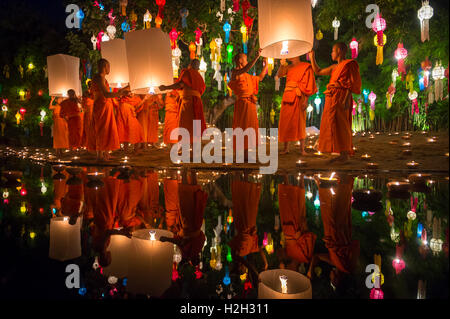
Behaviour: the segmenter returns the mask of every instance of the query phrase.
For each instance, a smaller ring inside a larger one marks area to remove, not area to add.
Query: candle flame
[[[330,177],[330,180],[333,179],[333,178],[336,173],[334,172],[333,172]]]
[[[282,293],[285,294],[286,294],[288,290],[287,287],[287,283],[288,279],[287,276],[283,275],[279,276],[279,278],[281,283]]]

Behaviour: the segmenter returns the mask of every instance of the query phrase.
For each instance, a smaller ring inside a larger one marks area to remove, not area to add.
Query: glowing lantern
[[[377,33],[377,40],[378,46],[384,46],[384,41],[383,32],[386,28],[386,22],[381,16],[381,14],[378,14],[374,20],[372,26],[372,30]]]
[[[426,0],[422,2],[422,6],[418,11],[418,17],[421,23],[421,41],[424,42],[427,40],[430,40],[429,33],[429,21],[433,16],[434,12],[433,8],[429,5],[429,2],[430,1]]]
[[[17,125],[19,125],[22,118],[22,117],[18,111],[15,116]]]
[[[63,97],[67,96],[67,91],[72,88],[77,96],[81,96],[81,84],[79,74],[80,59],[79,58],[61,54],[50,56],[47,57],[49,96]]]
[[[262,272],[259,274],[258,299],[312,299],[312,287],[309,278],[297,272],[284,269],[276,269]]]
[[[128,0],[119,0],[119,2],[121,13],[122,16],[126,16],[126,8],[128,4]]]
[[[413,91],[413,92],[408,94],[409,99],[412,101],[412,115],[414,115],[414,111],[417,114],[419,114],[419,110],[418,103],[417,99],[418,95],[417,91]]]
[[[178,37],[178,33],[174,27],[169,34],[169,36],[171,40],[171,46],[172,50],[176,48],[177,46],[177,42],[176,42]]]
[[[316,107],[316,113],[319,114],[320,112],[320,106],[322,102],[320,97],[317,93],[315,100],[314,98],[314,103]]]
[[[420,223],[418,223],[417,230],[417,237],[420,238],[422,237],[423,227],[424,226]]]
[[[314,38],[314,33],[312,21],[312,8],[309,0],[284,0],[281,4],[279,1],[265,0],[258,0],[259,38],[260,46],[263,50],[261,54],[264,57],[272,57],[278,59],[286,59],[299,56],[310,52],[313,46]]]
[[[395,52],[395,57],[398,61],[398,73],[404,75],[406,75],[406,69],[404,64],[404,60],[408,55],[408,51],[403,47],[403,43],[399,43],[398,46],[397,50]]]
[[[159,9],[158,12],[158,16],[162,18],[163,18],[163,14],[165,3],[166,5],[166,0],[156,0],[156,3]]]
[[[104,44],[102,50],[102,57],[110,62],[111,67],[110,72],[106,77],[106,78],[111,88],[118,88],[125,87],[129,83],[128,64],[127,58],[126,45],[125,40],[121,39],[115,39]]]
[[[231,282],[231,277],[230,279],[229,273],[228,266],[226,266],[226,272],[224,277],[223,280],[224,285],[228,286]]]
[[[91,38],[91,42],[93,46],[93,50],[96,50],[97,48],[96,43],[97,45],[97,38],[94,34]]]
[[[307,108],[308,109],[306,109],[308,114],[311,114],[314,109],[310,103]]]
[[[4,118],[6,118],[7,113],[8,109],[9,108],[5,105],[2,105],[2,110]]]
[[[32,64],[34,63],[29,63],[28,66],[28,70],[30,70],[30,71],[34,69],[36,67]]]
[[[383,54],[383,48],[387,41],[387,37],[384,33],[383,35],[383,41],[381,46],[380,43],[379,45],[377,36],[375,36],[374,40],[374,44],[377,48],[376,65],[380,65],[383,64],[384,57]]]
[[[23,101],[25,96],[25,91],[24,90],[20,90],[19,93],[20,100]]]
[[[82,29],[82,24],[83,20],[85,17],[85,16],[84,12],[80,9],[76,14],[76,18],[77,18],[79,22],[80,30]]]
[[[382,290],[381,289],[373,288],[372,287],[370,294],[370,299],[384,299],[384,294]]]
[[[189,10],[185,8],[184,8],[180,10],[180,15],[182,19],[182,27],[183,29],[187,28],[187,18],[189,15]]]
[[[274,251],[273,239],[272,238],[271,233],[269,233],[267,239],[267,245],[266,243],[265,248],[268,254],[272,254]]]
[[[368,97],[371,103],[370,106],[372,110],[375,110],[375,102],[377,97],[375,93],[372,91],[369,95],[369,97]]]
[[[45,184],[42,182],[41,183],[41,193],[44,194],[47,192],[47,188]]]
[[[429,80],[430,72],[432,68],[432,65],[428,58],[427,56],[425,60],[421,64],[421,66],[424,72],[424,86],[427,87],[429,86]]]
[[[318,210],[320,207],[320,201],[318,195],[316,195],[316,197],[314,201],[314,205],[316,210]]]
[[[226,21],[223,27],[223,29],[225,33],[225,43],[229,43],[229,39],[231,28],[230,22]]]
[[[215,40],[217,47],[217,51],[216,62],[220,63],[222,62],[221,51],[221,47],[223,43],[223,42],[222,38],[218,37],[220,38],[215,38]]]
[[[179,277],[179,274],[176,268],[176,263],[173,264],[172,275],[172,281],[176,281]]]
[[[441,219],[439,218],[434,217],[433,220],[432,234],[432,238],[430,241],[430,248],[432,251],[434,255],[438,255],[442,250],[443,241],[439,238],[441,238]]]
[[[406,89],[409,89],[409,91],[411,94],[414,90],[414,83],[413,83],[415,79],[414,75],[412,73],[410,69],[406,77]]]
[[[149,29],[151,26],[152,16],[149,11],[148,9],[147,9],[143,17],[144,27],[144,29]]]
[[[20,211],[23,215],[24,214],[27,212],[26,203],[24,202],[21,203]]]
[[[338,31],[340,26],[340,22],[337,18],[336,16],[332,23],[332,27],[334,28],[334,39],[335,41],[338,40]]]
[[[317,34],[316,35],[316,39],[319,41],[323,39],[323,32],[322,34],[321,30],[318,30]]]
[[[27,195],[27,191],[24,187],[23,185],[22,188],[20,190],[20,195],[22,196],[26,196]]]
[[[242,35],[243,48],[243,52],[246,54],[248,53],[247,44],[248,44],[248,40],[247,27],[244,25],[242,25],[240,29],[240,31]]]
[[[217,54],[217,44],[214,38],[210,43],[210,49],[211,53],[210,58],[212,63],[213,69],[214,67],[214,66],[217,61],[216,62]]]
[[[353,38],[349,46],[351,50],[352,54],[352,59],[356,59],[358,56],[358,40],[357,42],[356,38]]]
[[[388,89],[388,92],[386,93],[387,101],[387,109],[390,109],[392,107],[392,103],[394,95],[395,95],[396,89],[393,82],[391,84]]]
[[[233,262],[232,261],[232,258],[231,249],[228,245],[227,248],[227,254],[226,258],[229,263]]]
[[[401,271],[405,268],[405,264],[404,260],[397,257],[393,260],[392,265],[395,270],[397,275],[401,273]]]
[[[311,4],[314,9],[316,5],[318,0],[311,0]]]
[[[196,58],[196,46],[194,42],[191,42],[189,46],[190,55],[190,59],[192,60]]]
[[[155,24],[156,28],[160,28],[162,23],[162,18],[159,16],[158,15],[155,19]]]
[[[368,102],[368,99],[370,92],[368,89],[364,89],[363,91],[364,101],[367,105]]]
[[[232,44],[228,44],[227,47],[227,63],[232,64],[232,57],[234,48]]]
[[[435,67],[432,71],[432,76],[435,82],[435,101],[439,101],[443,99],[443,83],[442,81],[445,77],[445,70],[442,66],[440,62],[438,62]]]
[[[108,36],[111,40],[115,39],[115,37],[116,31],[117,31],[115,26],[113,25],[109,25],[106,29],[106,31],[108,35]]]
[[[227,220],[228,224],[234,223],[233,222],[232,210],[230,208],[229,213],[229,217],[228,215]]]
[[[55,217],[50,220],[50,237],[49,258],[61,261],[64,261],[80,257],[81,255],[81,230],[82,218],[78,218],[75,225],[69,225],[69,217]]]
[[[126,20],[121,24],[121,28],[124,33],[126,33],[130,31],[130,26]]]
[[[142,30],[127,33],[125,37],[127,58],[128,64],[130,88],[134,92],[138,94],[147,94],[153,88],[155,93],[159,93],[158,88],[161,85],[169,85],[173,83],[172,53],[169,36],[160,29],[154,28]]]
[[[199,71],[203,79],[204,81],[205,79],[205,74],[207,70],[207,66],[206,61],[205,63],[203,56],[200,61],[200,64]]]
[[[132,30],[135,30],[136,29],[136,25],[138,18],[135,12],[134,11],[133,9],[130,15],[130,20],[132,23]]]

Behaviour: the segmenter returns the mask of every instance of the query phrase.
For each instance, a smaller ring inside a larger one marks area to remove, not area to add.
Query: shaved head
[[[197,59],[195,59],[191,61],[190,65],[192,69],[199,70],[200,66],[200,61]]]

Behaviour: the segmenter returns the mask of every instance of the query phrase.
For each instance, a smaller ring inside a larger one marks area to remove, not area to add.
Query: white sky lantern
[[[285,269],[276,269],[262,272],[259,276],[260,281],[258,287],[258,299],[312,299],[312,286],[309,278],[297,272]]]
[[[174,247],[173,243],[167,242],[162,242],[158,239],[162,236],[173,238],[173,233],[163,230],[155,230],[155,240],[150,240],[150,229],[144,229],[133,232],[132,245],[129,255],[129,261],[127,291],[136,294],[141,294],[150,295],[154,297],[159,297],[170,287],[172,280],[172,276],[174,252]]]
[[[128,261],[131,249],[132,249],[131,243],[131,239],[125,236],[119,235],[113,235],[110,237],[110,241],[106,251],[111,254],[111,263],[107,267],[103,268],[103,276],[114,276],[120,278],[128,276]]]
[[[125,34],[126,47],[128,63],[130,86],[131,91],[140,94],[148,94],[152,86],[157,95],[159,92],[158,87],[161,85],[173,85],[172,51],[170,39],[168,34],[163,32],[160,28],[152,28],[150,29],[142,30],[131,32]]]
[[[71,260],[81,256],[81,230],[82,218],[78,218],[75,225],[69,225],[69,217],[58,217],[50,219],[50,237],[49,258],[61,261]]]
[[[312,21],[312,10],[310,0],[280,0],[276,1],[270,0],[258,0],[259,34],[260,46],[263,50],[261,55],[264,57],[269,57],[277,59],[287,59],[305,54],[312,50],[314,39],[314,33]]]
[[[75,90],[77,96],[81,96],[81,83],[79,78],[80,58],[62,54],[52,55],[47,57],[48,78],[49,86],[49,95],[51,96],[60,97],[67,96],[67,91],[71,89]]]
[[[110,74],[106,76],[107,80],[111,88],[120,88],[124,87],[129,83],[128,64],[125,40],[121,39],[114,39],[103,44],[101,52],[103,58],[109,61],[110,65]]]

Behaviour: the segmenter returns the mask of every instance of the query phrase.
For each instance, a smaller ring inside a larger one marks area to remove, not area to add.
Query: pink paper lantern
[[[384,299],[384,294],[382,290],[381,289],[373,288],[370,293],[370,299]]]
[[[351,50],[352,55],[352,59],[356,59],[358,56],[358,47],[359,45],[357,40],[355,39],[357,38],[353,38],[349,45]]]
[[[401,273],[401,271],[405,268],[405,264],[404,260],[397,257],[393,260],[392,265],[395,270],[397,275]]]
[[[395,57],[398,61],[398,73],[404,75],[406,75],[406,69],[404,64],[404,60],[408,55],[408,51],[403,47],[403,43],[399,43],[398,46],[397,50],[395,52]]]
[[[381,16],[381,14],[378,14],[374,21],[372,25],[372,29],[377,33],[378,44],[379,46],[383,46],[383,32],[386,28],[386,22]]]

